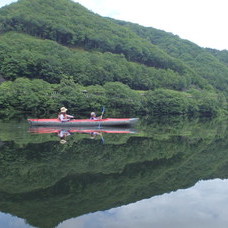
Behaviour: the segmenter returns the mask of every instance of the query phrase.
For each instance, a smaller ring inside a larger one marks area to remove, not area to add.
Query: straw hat
[[[63,139],[61,140],[60,141],[61,144],[65,144],[67,141]]]
[[[65,111],[69,110],[64,107],[63,106],[60,110],[62,111],[60,112],[67,112]]]

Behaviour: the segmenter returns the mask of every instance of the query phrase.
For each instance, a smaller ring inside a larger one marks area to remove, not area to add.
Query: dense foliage
[[[111,110],[119,113],[164,114],[191,114],[216,115],[227,110],[228,80],[227,52],[200,48],[196,45],[171,34],[152,28],[147,28],[134,24],[102,17],[69,0],[20,0],[17,2],[0,9],[0,84],[0,110],[5,116],[19,112],[31,112],[38,115],[56,112],[60,106],[65,105],[73,112],[86,112],[100,108],[105,105]]]
[[[67,0],[20,0],[18,4],[13,4],[9,7],[6,7],[1,10],[0,24],[1,22],[1,32],[16,31],[30,34],[30,35],[53,40],[65,45],[74,45],[83,47],[87,49],[95,49],[104,52],[123,53],[128,60],[134,61],[159,68],[169,68],[182,73],[189,71],[189,70],[181,61],[173,58],[155,46],[133,33],[129,30],[110,22],[106,19],[89,11],[80,5]]]
[[[217,58],[223,63],[227,65],[225,66],[228,66],[228,50],[224,50],[220,51],[215,49],[207,48],[206,50],[209,52]]]
[[[148,28],[140,26],[139,25],[122,21],[110,20],[116,23],[122,25],[127,28],[134,32],[142,38],[149,40],[153,44],[157,46],[171,56],[179,59],[187,65],[199,76],[204,78],[217,89],[224,91],[228,94],[228,50],[220,51],[212,49],[204,49],[189,41],[181,39],[177,36],[174,36],[173,34],[152,28]]]
[[[18,77],[39,78],[52,83],[59,83],[63,76],[72,76],[75,82],[85,85],[91,85],[98,84],[102,85],[106,82],[119,81],[130,86],[132,89],[147,90],[162,87],[179,90],[183,90],[188,88],[194,84],[196,87],[205,87],[207,83],[200,80],[196,81],[189,75],[182,76],[178,73],[171,70],[158,69],[151,67],[147,67],[138,63],[128,62],[124,56],[110,53],[90,52],[77,49],[70,49],[52,41],[36,39],[30,36],[18,33],[11,32],[0,36],[0,74],[4,76],[5,79],[12,80],[16,79]]]
[[[57,113],[60,106],[66,106],[76,115],[90,112],[92,110],[101,110],[101,106],[106,106],[107,110],[106,114],[113,113],[114,110],[119,113],[132,114],[132,113],[151,114],[195,114],[200,113],[204,115],[217,115],[226,104],[225,98],[218,95],[212,92],[205,90],[200,91],[193,89],[187,92],[183,92],[164,89],[157,89],[153,91],[149,91],[145,92],[132,90],[130,87],[120,82],[106,82],[103,87],[98,85],[85,87],[76,83],[70,78],[63,78],[59,84],[50,84],[40,79],[31,80],[26,78],[19,78],[14,81],[9,81],[5,82],[0,85],[0,105],[1,109],[0,113],[3,115],[11,115],[17,113],[29,112],[35,115],[46,115],[50,113]]]

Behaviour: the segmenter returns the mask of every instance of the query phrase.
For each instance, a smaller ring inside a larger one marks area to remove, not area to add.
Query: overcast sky
[[[126,21],[137,23],[145,26],[152,27],[163,30],[167,32],[170,32],[181,37],[181,38],[189,40],[197,44],[202,47],[208,47],[221,50],[226,49],[228,50],[228,31],[227,27],[228,15],[227,11],[228,7],[228,0],[139,0],[92,0],[74,0],[94,12],[102,16],[106,16]],[[4,5],[17,1],[15,0],[0,0],[0,7]]]

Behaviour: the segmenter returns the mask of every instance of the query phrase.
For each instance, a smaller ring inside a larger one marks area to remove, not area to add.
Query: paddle
[[[102,119],[105,111],[105,107],[103,105],[102,109],[102,113],[100,119]]]
[[[104,138],[103,138],[102,134],[100,135],[101,137],[102,144],[106,143],[105,142]]]
[[[100,117],[100,120],[102,119],[105,111],[105,107],[103,105],[102,109],[102,113]],[[100,122],[99,120],[99,124],[98,128],[101,128],[101,120]]]

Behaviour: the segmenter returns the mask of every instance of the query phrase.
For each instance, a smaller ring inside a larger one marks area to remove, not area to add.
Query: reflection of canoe
[[[105,127],[101,129],[95,128],[88,128],[70,127],[65,127],[63,128],[55,126],[53,127],[48,126],[44,127],[37,126],[33,126],[29,128],[29,132],[32,133],[42,134],[47,133],[57,133],[57,135],[60,131],[64,130],[70,133],[92,133],[96,132],[103,133],[114,133],[118,134],[127,133],[136,133],[133,129],[121,128],[115,128]]]
[[[138,120],[138,118],[107,118],[105,119],[98,120],[82,119],[76,119],[66,122],[61,122],[60,120],[56,119],[28,119],[28,121],[31,125],[44,126],[67,126],[126,126],[135,124]]]

